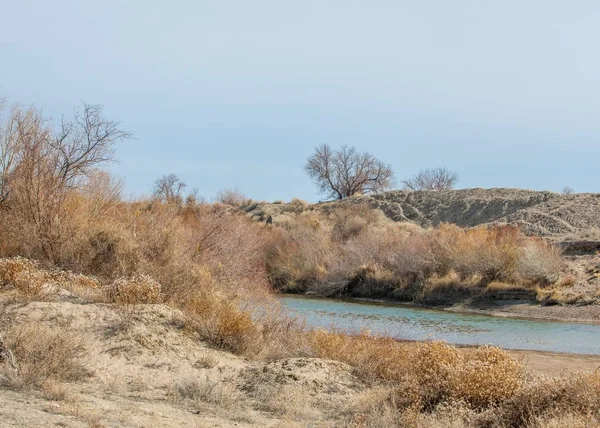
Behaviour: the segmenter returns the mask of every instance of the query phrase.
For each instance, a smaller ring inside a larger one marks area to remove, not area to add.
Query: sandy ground
[[[600,355],[588,355],[574,354],[558,353],[538,351],[514,350],[509,351],[516,359],[521,359],[526,366],[532,373],[553,376],[558,376],[566,372],[573,371],[594,371],[600,369]]]
[[[109,305],[62,302],[34,302],[0,307],[0,333],[10,327],[35,324],[64,329],[68,334],[84,337],[87,354],[85,364],[93,376],[74,383],[64,383],[48,391],[20,391],[0,387],[0,427],[174,427],[273,427],[320,426],[345,409],[364,388],[364,384],[354,377],[349,366],[342,363],[311,358],[292,358],[269,362],[250,360],[209,348],[183,331],[179,312],[162,305],[145,305],[133,312],[125,313]]]
[[[213,350],[183,332],[179,313],[163,305],[149,305],[133,312],[123,312],[108,305],[61,302],[33,302],[4,306],[0,315],[0,331],[16,325],[36,324],[62,328],[70,334],[85,337],[87,350],[86,367],[93,373],[90,378],[70,384],[62,384],[48,391],[22,391],[0,388],[0,427],[182,427],[332,427],[356,403],[366,386],[353,375],[350,367],[342,363],[311,358],[291,358],[270,362],[249,360],[224,352]],[[591,371],[600,368],[600,356],[571,355],[528,351],[509,351],[522,360],[533,374],[558,375],[566,371],[578,370]]]

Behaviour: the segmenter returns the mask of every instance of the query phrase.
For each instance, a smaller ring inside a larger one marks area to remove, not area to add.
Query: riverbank
[[[573,306],[569,305],[541,306],[529,301],[518,301],[516,302],[501,302],[491,303],[486,307],[472,307],[460,305],[449,307],[441,307],[429,306],[433,308],[455,312],[472,313],[492,316],[525,319],[550,321],[573,322],[581,323],[600,324],[600,305]]]
[[[426,304],[388,299],[377,299],[361,297],[353,297],[349,296],[335,297],[313,293],[301,294],[283,293],[279,296],[301,296],[355,302],[396,305],[408,307],[432,309],[456,313],[474,314],[498,317],[547,321],[571,322],[595,324],[600,324],[600,305],[596,304],[578,306],[574,305],[562,305],[544,306],[534,301],[528,300],[496,300],[478,301],[476,305],[471,305],[465,302],[452,305],[453,306]]]
[[[222,326],[214,333],[227,334],[229,339],[246,337],[249,333],[236,328],[248,317],[206,320],[201,331],[187,310],[162,304],[137,303],[129,305],[91,300],[98,290],[89,288],[90,278],[65,275],[60,286],[47,287],[45,295],[26,298],[15,289],[3,289],[0,293],[0,329],[4,354],[15,356],[0,365],[0,419],[14,427],[59,425],[68,427],[105,426],[213,426],[217,427],[386,426],[407,426],[408,419],[415,428],[435,427],[480,428],[485,420],[510,420],[513,411],[529,412],[543,422],[535,425],[509,425],[538,427],[574,426],[573,421],[596,426],[597,417],[588,415],[598,401],[596,368],[600,365],[600,355],[581,355],[534,351],[505,351],[494,347],[453,346],[437,342],[406,342],[366,336],[353,337],[324,332],[305,333],[277,324],[282,336],[271,335],[270,343],[280,354],[236,355],[224,348],[234,342],[218,342],[201,335],[213,322]],[[569,370],[583,372],[558,377]],[[558,414],[548,410],[562,406]],[[486,376],[479,376],[484,367]]]
[[[573,354],[541,351],[507,350],[516,359],[522,361],[526,368],[533,374],[552,376],[559,376],[569,372],[579,371],[590,372],[600,369],[600,355]]]

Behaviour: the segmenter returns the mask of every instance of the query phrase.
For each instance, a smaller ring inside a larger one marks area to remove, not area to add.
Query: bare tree
[[[575,192],[573,188],[569,186],[567,186],[563,188],[562,191],[563,194],[573,194]]]
[[[394,182],[394,175],[390,165],[377,159],[367,152],[359,153],[355,147],[342,146],[339,150],[333,150],[329,145],[325,144],[316,149],[314,154],[309,157],[304,168],[307,173],[315,182],[321,192],[334,199],[342,199],[359,193],[364,194],[382,191],[391,187]]]
[[[0,208],[8,207],[24,226],[32,230],[46,257],[55,262],[61,245],[70,236],[62,230],[61,225],[66,215],[65,202],[72,193],[81,189],[91,175],[99,166],[113,159],[115,142],[131,137],[129,133],[121,129],[118,122],[104,119],[101,105],[84,104],[81,110],[76,109],[71,120],[63,120],[56,129],[37,108],[24,109],[16,105],[0,124]]]
[[[450,171],[444,167],[437,167],[437,168],[421,170],[416,176],[410,179],[403,181],[404,189],[409,190],[432,190],[437,191],[442,190],[453,189],[458,181],[458,174]]]
[[[153,192],[153,196],[157,199],[170,203],[174,202],[177,203],[181,203],[182,199],[182,191],[187,185],[181,181],[176,174],[168,174],[156,180]]]
[[[8,118],[4,122],[0,124],[0,208],[6,201],[10,194],[10,178],[19,162],[22,148],[18,133],[18,117],[22,113],[14,107],[9,114]],[[0,114],[4,109],[4,105],[3,100],[0,100]]]
[[[105,119],[102,115],[102,106],[85,104],[82,111],[76,109],[72,120],[62,120],[60,129],[50,144],[57,156],[57,173],[60,179],[66,184],[71,185],[79,178],[86,176],[100,164],[112,161],[114,157],[115,147],[113,143],[120,140],[131,138],[131,133],[120,129],[120,122]]]

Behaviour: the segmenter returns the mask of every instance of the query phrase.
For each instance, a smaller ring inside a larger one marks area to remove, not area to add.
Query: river
[[[493,345],[509,349],[533,350],[600,355],[600,325],[497,317],[484,315],[459,313],[395,304],[350,301],[299,296],[285,296],[280,299],[294,316],[305,319],[308,327],[335,329],[349,333],[355,333],[366,330],[374,334],[385,334],[399,339],[418,340],[443,340],[452,344],[475,345]]]

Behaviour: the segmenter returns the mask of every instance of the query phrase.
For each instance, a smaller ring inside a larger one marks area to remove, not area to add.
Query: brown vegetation
[[[495,226],[467,229],[447,224],[431,229],[422,229],[415,225],[389,222],[380,212],[361,205],[350,205],[319,216],[318,212],[305,212],[291,217],[282,225],[283,233],[275,249],[267,260],[272,283],[281,290],[291,292],[315,291],[327,295],[345,295],[365,297],[381,297],[432,303],[453,303],[490,292],[488,285],[498,281],[511,284],[513,288],[531,292],[534,296],[540,289],[540,297],[550,289],[562,289],[565,283],[561,279],[564,261],[559,247],[540,239],[526,236],[515,226]]]
[[[82,380],[89,375],[83,360],[85,353],[85,343],[83,338],[75,336],[64,329],[53,330],[41,325],[25,325],[8,330],[4,345],[13,352],[17,367],[13,367],[0,359],[0,386],[18,389],[29,388],[42,388],[54,382],[70,382]]]
[[[330,402],[322,413],[328,421],[346,421],[349,426],[444,426],[449,421],[456,426],[551,426],[558,421],[597,424],[600,386],[597,373],[568,376],[557,380],[527,378],[520,363],[498,348],[459,349],[442,343],[401,343],[389,338],[364,335],[353,337],[322,331],[308,331],[281,312],[270,293],[272,286],[288,291],[318,290],[322,293],[390,297],[428,302],[454,295],[473,297],[514,287],[557,299],[572,285],[562,274],[561,252],[546,241],[525,236],[516,227],[505,226],[464,229],[446,224],[426,230],[412,224],[390,223],[380,211],[352,205],[319,213],[305,210],[305,204],[297,200],[285,207],[285,219],[275,219],[273,225],[259,224],[224,204],[197,204],[193,199],[122,201],[119,184],[95,168],[112,157],[113,142],[127,136],[115,123],[101,118],[99,107],[85,106],[84,111],[55,129],[48,126],[38,111],[15,109],[0,131],[2,167],[0,181],[0,328],[2,352],[0,356],[0,390],[38,390],[55,400],[64,400],[68,393],[62,383],[81,385],[88,376],[106,376],[104,366],[130,350],[151,348],[158,353],[164,348],[163,336],[139,333],[160,315],[162,332],[188,344],[206,343],[223,357],[226,351],[240,355],[262,368],[241,383],[214,377],[183,380],[171,378],[168,394],[160,391],[159,401],[169,397],[177,405],[191,403],[197,409],[206,404],[227,407],[239,402],[273,414],[311,420],[321,402],[301,388],[279,386],[300,376],[285,371],[284,362],[319,368],[344,378],[336,393],[318,380],[305,377],[320,399],[338,393],[358,404],[341,410]],[[68,322],[27,319],[28,313],[53,307],[48,305],[68,302],[70,313],[82,312],[89,325],[85,337],[68,330]],[[100,339],[124,341],[105,350],[94,374],[87,370],[88,359],[99,358],[86,344],[92,340],[98,349]],[[216,362],[196,354],[193,370],[220,371]],[[146,391],[146,378],[129,379],[129,391]],[[141,373],[161,365],[153,354]],[[105,334],[96,331],[95,319],[105,320]],[[127,329],[118,328],[119,316],[127,315]],[[237,194],[222,201],[237,205],[242,203]],[[338,361],[328,364],[316,358]]]

